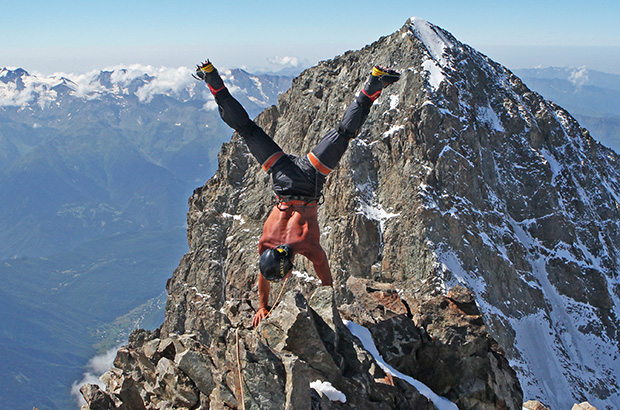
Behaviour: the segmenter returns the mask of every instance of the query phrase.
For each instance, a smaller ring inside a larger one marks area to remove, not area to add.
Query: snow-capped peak
[[[29,74],[22,69],[0,69],[0,109],[11,107],[19,109],[38,107],[45,109],[52,106],[59,106],[69,102],[83,102],[97,100],[105,100],[111,103],[122,105],[129,98],[141,103],[147,104],[160,97],[171,98],[181,102],[206,101],[204,108],[210,110],[216,107],[213,97],[206,86],[192,77],[193,69],[189,67],[168,68],[134,64],[136,65],[110,67],[79,74],[59,72],[51,75]],[[231,70],[220,67],[219,71],[230,91],[253,109],[259,107],[263,108],[272,104],[279,91],[292,78],[286,77],[252,75],[242,70]]]
[[[413,17],[407,21],[409,33],[415,36],[423,45],[427,55],[427,59],[423,62],[422,67],[428,74],[428,83],[434,91],[437,91],[440,85],[446,78],[446,73],[454,70],[446,51],[456,47],[455,41],[451,40],[447,33],[425,20],[415,17]]]
[[[195,82],[191,77],[192,70],[184,67],[173,68],[132,65],[128,67],[114,67],[102,70],[96,70],[81,74],[57,73],[48,76],[42,75],[30,75],[22,69],[10,70],[5,68],[0,71],[0,106],[22,106],[39,102],[43,100],[54,100],[57,96],[56,86],[63,85],[69,89],[69,94],[73,97],[88,100],[99,99],[106,95],[113,96],[134,95],[142,102],[149,102],[156,94],[169,95],[186,100],[191,88],[195,87]]]
[[[455,44],[445,35],[441,29],[433,25],[427,21],[417,17],[412,17],[409,21],[410,26],[410,31],[423,43],[431,58],[438,63],[441,67],[445,68],[449,65],[449,61],[445,56],[445,50],[455,47]]]

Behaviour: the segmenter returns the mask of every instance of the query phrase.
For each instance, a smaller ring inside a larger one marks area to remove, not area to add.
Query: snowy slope
[[[461,227],[462,238],[452,240],[438,235],[432,239],[439,271],[445,275],[446,286],[460,282],[475,290],[482,308],[488,316],[496,333],[514,330],[513,365],[520,371],[525,398],[539,398],[557,408],[570,408],[575,401],[587,399],[598,408],[620,408],[620,358],[618,346],[618,318],[620,314],[619,243],[620,171],[617,155],[594,142],[567,112],[525,89],[511,73],[424,20],[412,18],[410,32],[425,45],[428,54],[421,67],[411,67],[426,73],[429,89],[427,104],[435,105],[442,116],[458,120],[457,133],[486,134],[487,141],[478,140],[476,153],[457,137],[445,143],[437,161],[460,162],[483,187],[474,195],[458,186],[420,186],[420,193],[428,210]],[[477,262],[482,258],[494,260],[487,267]],[[449,97],[447,91],[458,91],[458,100]],[[504,336],[501,341],[509,342],[511,338]]]

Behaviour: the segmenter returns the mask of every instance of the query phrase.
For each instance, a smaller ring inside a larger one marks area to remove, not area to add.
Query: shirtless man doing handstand
[[[301,254],[312,262],[316,273],[324,286],[332,286],[332,277],[327,257],[319,242],[320,234],[317,217],[317,205],[327,176],[337,165],[347,148],[349,141],[357,136],[362,125],[367,117],[373,103],[379,96],[384,87],[397,81],[401,77],[397,71],[380,66],[375,66],[361,91],[347,109],[337,127],[329,131],[311,152],[301,157],[286,154],[258,125],[253,122],[240,104],[230,93],[224,84],[217,70],[210,62],[206,62],[197,66],[196,76],[205,81],[214,96],[222,119],[242,137],[252,154],[262,166],[263,170],[271,175],[272,187],[278,200],[264,224],[263,232],[258,245],[260,257],[259,265],[260,273],[258,281],[259,306],[252,323],[256,327],[268,314],[270,282],[282,280],[292,272],[294,255]]]

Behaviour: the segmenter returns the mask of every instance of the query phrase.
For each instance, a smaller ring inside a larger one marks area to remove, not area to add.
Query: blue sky
[[[449,31],[458,39],[470,45],[510,68],[573,65],[620,74],[620,1],[563,1],[525,0],[514,2],[473,0],[467,1],[428,0],[418,1],[317,0],[313,1],[186,1],[182,2],[114,0],[102,1],[24,1],[4,2],[0,19],[0,66],[17,67],[46,74],[58,71],[78,73],[117,65],[142,64],[173,67],[194,64],[207,56],[222,66],[273,69],[285,61],[308,65],[363,46],[400,28],[410,16],[418,16]]]

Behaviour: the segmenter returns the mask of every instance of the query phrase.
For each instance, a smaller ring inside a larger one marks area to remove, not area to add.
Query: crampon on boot
[[[199,80],[204,80],[207,84],[212,94],[215,95],[221,90],[225,88],[225,86],[216,68],[212,64],[209,60],[207,60],[201,64],[197,64],[196,74],[192,76]]]
[[[399,80],[401,74],[396,70],[379,65],[374,66],[370,75],[366,83],[365,84],[362,92],[373,101],[379,97],[383,88]]]
[[[392,84],[400,79],[401,73],[393,69],[378,65],[373,68],[371,75],[379,78],[384,87],[388,86],[388,85]]]

